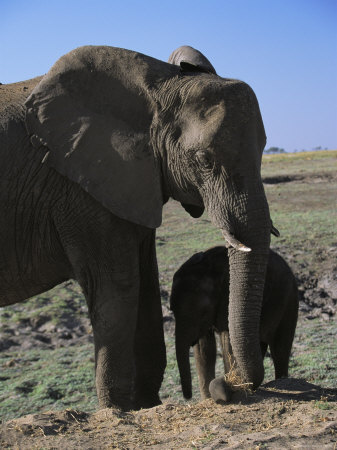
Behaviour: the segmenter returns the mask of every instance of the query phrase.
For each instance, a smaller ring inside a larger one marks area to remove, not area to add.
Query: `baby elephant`
[[[174,275],[170,303],[173,312],[176,320],[176,352],[184,398],[192,398],[191,374],[189,360],[189,348],[193,345],[199,381],[199,385],[202,398],[212,397],[215,401],[228,401],[230,394],[222,377],[215,379],[216,344],[214,331],[219,332],[225,369],[225,373],[229,372],[233,361],[232,351],[229,339],[228,324],[229,284],[229,272],[228,251],[225,247],[219,246],[196,254],[186,261]],[[270,250],[261,315],[260,330],[261,351],[264,358],[268,346],[269,346],[275,369],[275,378],[288,377],[288,364],[298,316],[298,291],[295,278],[291,270],[283,258],[274,251]]]

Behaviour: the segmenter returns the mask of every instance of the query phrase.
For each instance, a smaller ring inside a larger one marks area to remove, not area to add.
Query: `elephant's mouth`
[[[239,251],[244,252],[251,252],[251,248],[247,246],[241,242],[231,233],[227,230],[222,228],[221,231],[224,238],[226,242],[226,246],[227,248],[231,248],[231,247]],[[274,226],[272,220],[271,221],[271,226],[270,230],[271,234],[272,234],[277,237],[280,237],[280,233],[278,229]]]

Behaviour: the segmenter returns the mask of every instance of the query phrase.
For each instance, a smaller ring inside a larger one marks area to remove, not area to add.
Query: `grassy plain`
[[[337,150],[317,152],[264,156],[262,174],[266,182],[265,187],[274,224],[281,232],[281,238],[272,238],[272,247],[281,253],[292,267],[298,279],[301,292],[302,308],[296,334],[290,368],[292,377],[300,377],[324,387],[335,387],[337,378],[336,317],[333,313],[336,300],[330,280],[336,276],[337,239],[336,235],[337,223],[336,195],[337,191]],[[20,304],[0,309],[0,417],[3,421],[16,417],[45,410],[73,408],[88,412],[93,411],[97,406],[94,385],[94,367],[92,338],[84,299],[75,283],[70,282],[56,287],[52,290]],[[212,226],[207,217],[192,220],[178,203],[172,201],[165,205],[163,223],[157,234],[157,249],[163,305],[167,307],[172,277],[179,266],[194,253],[223,243],[219,231]],[[161,394],[163,399],[169,398],[183,402],[175,358],[172,321],[168,320],[165,325],[168,356],[168,363]],[[266,372],[266,381],[273,379],[271,360],[268,356],[265,360]],[[198,400],[197,387],[194,382],[194,401]],[[219,359],[218,372],[222,368]]]

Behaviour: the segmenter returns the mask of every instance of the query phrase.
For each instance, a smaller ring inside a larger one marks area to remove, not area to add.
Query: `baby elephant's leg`
[[[292,344],[294,337],[296,322],[293,325],[290,318],[287,322],[287,320],[283,319],[280,324],[273,337],[270,347],[271,355],[273,360],[275,371],[275,379],[286,377],[288,377],[288,373],[289,361],[291,353]]]
[[[214,334],[213,330],[209,330],[207,334],[199,339],[196,345],[193,347],[197,370],[199,383],[199,387],[202,399],[210,398],[209,386],[210,382],[215,378],[216,348],[216,343]]]
[[[283,316],[276,330],[270,343],[270,349],[275,369],[275,378],[288,377],[289,358],[290,359],[292,345],[294,338],[298,315],[298,292],[295,280],[287,293],[288,304]]]
[[[226,330],[219,333],[221,348],[223,358],[225,374],[229,373],[232,368],[234,367],[235,361],[231,345],[230,343],[229,332],[230,331]]]

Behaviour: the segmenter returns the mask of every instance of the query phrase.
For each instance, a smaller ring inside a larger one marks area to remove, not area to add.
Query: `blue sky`
[[[190,45],[202,51],[213,64],[221,76],[241,79],[249,83],[255,91],[259,101],[268,139],[267,147],[274,146],[281,147],[288,151],[319,147],[337,149],[337,0],[174,0],[168,1],[94,0],[0,0],[0,82],[7,83],[23,80],[45,73],[61,55],[78,46],[90,44],[108,45],[132,49],[166,61],[172,50],[181,45]]]

